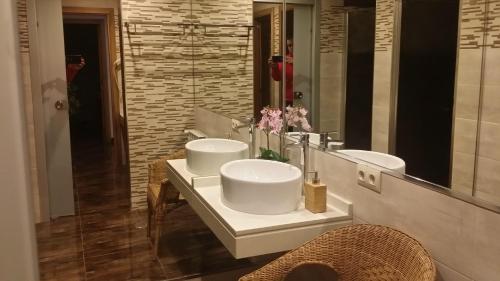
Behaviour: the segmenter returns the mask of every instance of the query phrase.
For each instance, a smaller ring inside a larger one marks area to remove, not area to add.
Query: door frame
[[[97,22],[95,17],[101,17],[106,28],[104,36],[100,35],[101,39],[103,36],[107,41],[105,44],[99,43],[100,55],[100,69],[107,74],[101,73],[101,95],[110,93],[111,97],[110,100],[106,99],[102,99],[103,115],[103,129],[106,130],[107,123],[109,119],[108,114],[111,113],[112,119],[112,127],[109,131],[110,135],[110,139],[104,134],[104,138],[113,144],[113,153],[114,163],[122,163],[123,159],[122,152],[124,148],[124,144],[122,138],[122,130],[119,106],[119,90],[112,82],[116,80],[114,67],[117,56],[116,52],[117,48],[116,44],[115,23],[115,12],[113,8],[74,7],[63,7],[63,16],[82,16],[82,18],[88,17],[89,21]],[[103,53],[108,55],[108,59],[105,65],[108,67],[103,67],[105,58]],[[102,47],[106,50],[102,53]],[[103,83],[105,78],[107,82]],[[102,85],[106,85],[103,89]]]

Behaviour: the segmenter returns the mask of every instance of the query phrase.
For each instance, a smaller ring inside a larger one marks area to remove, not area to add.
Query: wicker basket
[[[306,262],[318,262],[330,265],[339,275],[339,280],[351,280],[360,281],[369,280],[420,281],[435,280],[436,272],[435,266],[431,257],[418,241],[399,231],[388,227],[376,225],[351,225],[325,233],[259,269],[239,279],[241,281],[259,280],[266,281],[282,281],[286,274],[297,265]]]

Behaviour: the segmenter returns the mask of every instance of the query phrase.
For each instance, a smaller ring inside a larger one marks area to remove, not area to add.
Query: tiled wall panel
[[[483,1],[463,0],[461,4],[459,30],[460,34],[459,47],[457,59],[457,69],[455,103],[454,138],[452,172],[452,188],[496,204],[500,204],[500,179],[495,171],[500,170],[500,149],[497,144],[500,132],[500,99],[498,94],[500,90],[500,0]]]
[[[389,130],[391,105],[390,98],[391,94],[392,56],[392,52],[395,5],[394,0],[377,0],[376,3],[375,47],[374,64],[373,104],[372,119],[372,150],[387,153],[389,150]]]
[[[204,27],[194,31],[193,41],[194,49],[195,99],[197,105],[239,118],[249,117],[253,115],[253,30],[246,27],[253,25],[253,1],[249,0],[192,0],[193,5],[192,18],[194,23],[221,25],[231,25],[231,27]],[[238,25],[243,27],[234,27]]]
[[[484,64],[482,86],[481,117],[479,140],[479,147],[476,171],[475,192],[476,197],[489,201],[495,204],[500,204],[500,177],[497,171],[500,171],[500,146],[497,144],[500,139],[500,0],[491,0],[487,2],[488,20],[486,30],[486,34],[484,52]]]
[[[319,131],[324,132],[332,132],[332,138],[340,139],[341,118],[343,102],[344,84],[344,71],[345,67],[344,63],[345,35],[345,9],[343,0],[325,0],[321,1],[320,20],[320,96],[321,103],[319,104],[320,118]]]
[[[124,42],[126,99],[129,139],[130,165],[133,208],[145,207],[145,196],[147,181],[147,165],[150,161],[179,149],[184,143],[183,130],[194,127],[194,103],[237,117],[243,117],[251,115],[253,111],[253,70],[252,33],[248,36],[248,27],[211,27],[202,25],[252,25],[252,0],[215,1],[201,0],[186,1],[178,0],[148,0],[142,1],[122,0],[122,15],[124,23],[142,22],[142,24],[130,25],[128,29],[137,33],[131,34],[125,27]],[[178,23],[191,24],[184,28],[174,25]]]

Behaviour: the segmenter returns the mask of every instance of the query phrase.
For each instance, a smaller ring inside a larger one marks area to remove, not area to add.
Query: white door
[[[62,8],[61,0],[37,0],[38,38],[38,55],[40,59],[40,67],[39,71],[41,83],[43,109],[45,122],[46,162],[49,191],[50,217],[55,217],[74,214],[74,208],[73,185],[68,107],[63,27]]]
[[[312,105],[312,79],[311,75],[312,55],[312,6],[306,5],[296,5],[293,9],[293,40],[294,56],[293,61],[294,83],[294,105],[301,105],[310,110]],[[311,118],[311,114],[307,117]]]

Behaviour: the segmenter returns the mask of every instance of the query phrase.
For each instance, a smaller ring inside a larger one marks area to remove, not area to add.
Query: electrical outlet
[[[233,130],[241,126],[242,125],[244,124],[240,121],[236,119],[232,119],[232,128]]]
[[[379,193],[381,192],[380,183],[381,171],[374,167],[369,165],[363,164],[358,164],[357,167],[357,180],[358,184],[362,186],[370,189],[374,191]]]

